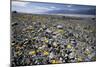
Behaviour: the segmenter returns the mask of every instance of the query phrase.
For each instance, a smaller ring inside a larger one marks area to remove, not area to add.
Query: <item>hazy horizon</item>
[[[96,6],[82,5],[68,4],[64,4],[50,3],[35,2],[26,2],[16,1],[12,1],[12,7],[11,11],[16,11],[21,13],[25,13],[40,14],[72,14],[87,15],[96,15]]]

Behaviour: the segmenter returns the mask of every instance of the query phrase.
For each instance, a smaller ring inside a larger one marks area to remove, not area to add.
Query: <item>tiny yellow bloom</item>
[[[30,51],[29,54],[31,55],[35,55],[37,53],[34,51]]]
[[[76,59],[79,61],[77,62],[81,62],[82,60],[82,58],[80,57]]]
[[[71,44],[69,44],[68,43],[67,48],[72,48]]]
[[[45,36],[44,38],[44,42],[47,43],[49,42],[47,38]]]
[[[57,30],[58,33],[64,33],[64,30],[59,30],[61,29]]]
[[[88,50],[86,50],[85,53],[87,55],[89,55],[91,52]]]
[[[43,54],[45,55],[49,55],[49,52],[48,51],[44,51]]]
[[[19,54],[21,52],[17,51],[16,54]]]
[[[52,60],[51,63],[53,64],[57,64],[60,63],[56,60]]]
[[[42,52],[42,50],[40,49],[38,49],[37,52]]]
[[[48,43],[48,40],[46,38],[45,42]]]
[[[36,38],[32,38],[32,40],[36,40]]]
[[[56,60],[52,60],[52,63],[55,64],[56,62]]]
[[[18,54],[21,55],[23,53],[21,52]]]

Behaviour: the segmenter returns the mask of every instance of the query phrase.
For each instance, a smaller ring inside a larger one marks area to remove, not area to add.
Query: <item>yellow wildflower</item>
[[[77,62],[81,62],[82,60],[82,58],[80,57],[76,59],[79,61]]]
[[[54,64],[58,64],[60,62],[56,60],[52,60],[51,63]]]
[[[48,42],[47,38],[44,42],[48,43]]]
[[[86,55],[89,55],[91,52],[87,49],[85,52]]]
[[[49,55],[49,52],[48,51],[44,51],[43,54],[45,55]]]
[[[64,30],[60,29],[56,31],[59,33],[64,33]]]
[[[44,42],[47,43],[49,42],[47,38],[45,36],[44,38]]]
[[[68,43],[67,48],[72,48],[71,44],[69,44]]]
[[[29,54],[31,55],[35,55],[37,53],[34,51],[30,51]]]

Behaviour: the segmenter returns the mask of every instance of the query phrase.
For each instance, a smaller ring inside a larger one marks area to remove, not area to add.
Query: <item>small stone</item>
[[[44,25],[42,25],[42,28],[46,28],[46,26]]]
[[[69,36],[73,36],[73,32],[69,32],[68,35]]]
[[[58,30],[59,29],[62,29],[64,27],[61,25],[57,25]]]
[[[57,47],[57,42],[53,42],[53,46],[56,47]]]
[[[49,56],[49,58],[53,58],[54,56],[55,55],[51,52]]]
[[[62,61],[64,59],[60,57],[60,61]]]
[[[74,39],[72,39],[71,42],[74,46],[74,48],[77,44],[76,40]]]
[[[54,33],[53,31],[53,35],[55,35],[59,33],[55,31]]]
[[[41,46],[43,47],[39,47],[39,49],[43,49],[47,46],[45,45]]]
[[[65,57],[69,56],[67,55],[69,54],[65,54]]]
[[[89,49],[86,49],[85,52],[86,55],[89,55],[91,53]]]
[[[12,23],[12,26],[15,26],[19,24],[15,22],[16,23]]]
[[[74,54],[73,52],[69,54],[69,58],[74,58],[75,54],[75,52]]]
[[[46,29],[47,34],[48,33],[52,33],[52,31],[48,29]]]
[[[15,43],[11,43],[11,45],[15,45]]]

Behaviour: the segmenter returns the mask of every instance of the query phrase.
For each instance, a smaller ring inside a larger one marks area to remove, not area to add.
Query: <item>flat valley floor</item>
[[[96,61],[96,22],[95,18],[91,18],[71,17],[66,16],[50,15],[42,15],[34,14],[16,13],[12,13],[11,20],[11,65],[14,66],[26,66],[37,65],[54,64],[70,63],[85,62],[89,62]]]

